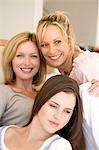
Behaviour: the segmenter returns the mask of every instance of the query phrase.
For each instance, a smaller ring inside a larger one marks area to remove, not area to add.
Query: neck
[[[32,80],[22,80],[16,79],[16,80],[13,86],[14,86],[18,88],[24,89],[25,90],[29,90],[27,89],[31,90],[30,89],[32,90]]]
[[[81,53],[77,50],[76,50],[72,53],[70,53],[67,57],[66,61],[64,63],[59,69],[59,70],[61,73],[64,72],[68,75],[70,75],[70,74],[72,70],[73,64],[73,60]]]
[[[8,132],[12,134],[9,135],[9,133],[6,141],[6,143],[9,149],[15,149],[16,146],[16,149],[32,150],[36,150],[40,149],[41,145],[42,146],[46,139],[47,139],[51,136],[53,135],[51,134],[50,134],[43,129],[45,128],[42,128],[42,126],[37,115],[33,118],[33,119],[31,123],[28,126],[20,128],[12,128],[12,130],[7,130],[10,131]],[[12,137],[16,137],[16,141],[15,138]]]
[[[12,85],[11,86],[14,91],[17,92],[21,93],[32,98],[33,99],[34,99],[37,93],[35,89],[33,89],[32,83],[31,79],[30,81],[28,80],[29,81],[23,80],[25,81],[22,80],[18,81],[17,79],[16,82]]]
[[[44,141],[50,137],[52,135],[50,134],[46,132],[45,133],[45,129],[44,131],[43,129],[37,117],[38,116],[35,116],[30,124],[24,128],[23,127],[23,132],[27,138],[27,140],[31,140]]]

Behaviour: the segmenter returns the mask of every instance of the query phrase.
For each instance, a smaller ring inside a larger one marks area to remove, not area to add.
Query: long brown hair
[[[76,100],[76,104],[71,118],[69,122],[63,127],[64,128],[60,130],[56,133],[58,134],[68,140],[69,140],[72,145],[73,149],[74,150],[85,150],[85,144],[84,139],[82,126],[83,122],[83,118],[82,111],[83,113],[82,101],[79,95],[79,87],[76,81],[65,75],[57,75],[48,79],[42,87],[37,96],[36,97],[33,107],[32,118],[36,115],[44,104],[53,96],[58,93],[62,91],[68,93],[73,93],[75,96]]]

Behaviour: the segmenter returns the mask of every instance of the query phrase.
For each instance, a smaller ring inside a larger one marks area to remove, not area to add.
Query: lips
[[[48,57],[52,60],[57,60],[61,55],[60,53],[59,55],[54,56],[50,56]]]
[[[59,126],[59,123],[52,121],[49,120],[50,124],[52,124],[54,126]]]

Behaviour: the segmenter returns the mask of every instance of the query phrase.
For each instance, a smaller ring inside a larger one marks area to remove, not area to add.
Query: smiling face
[[[64,37],[61,30],[58,26],[54,25],[48,25],[44,31],[42,35],[41,45],[41,49],[42,53],[46,60],[48,64],[49,65],[53,67],[59,68],[63,65],[64,65],[67,58],[68,58],[69,51],[70,47],[69,49],[68,39],[66,39],[65,35]]]
[[[16,81],[17,79],[21,80],[23,79],[27,80],[30,79],[28,80],[33,80],[33,76],[38,72],[40,65],[40,60],[37,46],[32,41],[29,41],[25,42],[19,45],[16,51],[16,53],[12,61],[12,66],[16,76]]]
[[[37,114],[39,122],[41,127],[44,131],[45,132],[49,134],[52,134],[61,129],[68,123],[71,117],[76,103],[76,99],[73,93],[70,93],[60,92],[58,93],[51,98],[50,99],[50,100],[45,103],[41,108],[38,114]]]

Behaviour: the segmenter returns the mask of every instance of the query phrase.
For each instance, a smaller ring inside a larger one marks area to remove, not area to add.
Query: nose
[[[29,65],[30,63],[30,57],[26,56],[28,57],[25,57],[24,61],[25,65]]]
[[[49,53],[51,54],[55,54],[56,50],[55,51],[55,47],[52,43],[49,48]]]
[[[56,120],[60,120],[62,116],[62,113],[60,112],[56,112],[54,115],[54,117]]]

